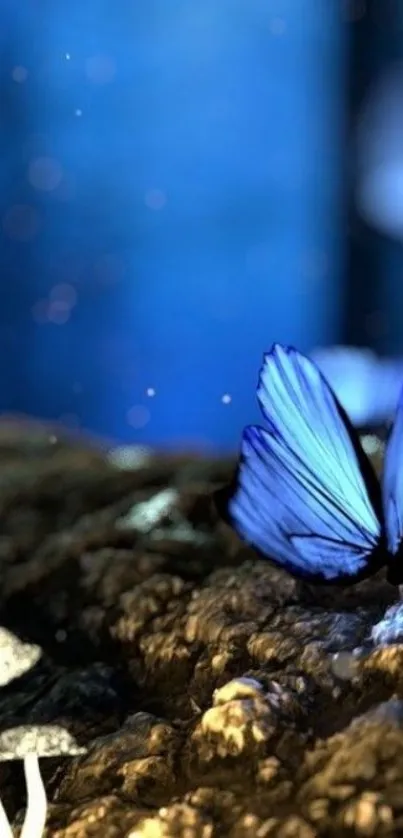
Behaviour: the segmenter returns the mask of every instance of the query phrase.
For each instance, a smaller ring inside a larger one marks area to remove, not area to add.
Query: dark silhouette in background
[[[353,160],[350,200],[350,261],[346,287],[345,325],[344,336],[346,341],[359,345],[369,345],[380,353],[403,354],[403,344],[400,313],[403,302],[401,276],[403,265],[403,195],[400,184],[403,172],[403,87],[402,61],[403,57],[403,9],[400,3],[390,0],[382,4],[374,0],[355,3],[356,16],[351,25],[351,38],[349,84],[350,96],[350,126],[348,142],[348,161]]]

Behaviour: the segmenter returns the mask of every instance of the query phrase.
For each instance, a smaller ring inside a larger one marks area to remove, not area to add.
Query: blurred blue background
[[[262,354],[274,340],[293,344],[304,351],[345,341],[391,353],[403,351],[400,311],[403,297],[400,227],[391,232],[367,211],[379,198],[365,191],[365,178],[372,165],[366,141],[377,134],[376,81],[403,50],[403,23],[387,1],[379,17],[379,4],[333,0],[150,0],[146,3],[71,0],[67,3],[42,2],[2,3],[0,171],[1,363],[0,408],[60,421],[127,442],[223,449],[236,448],[243,424],[256,418],[255,385]],[[373,90],[372,124],[365,133],[366,101]]]

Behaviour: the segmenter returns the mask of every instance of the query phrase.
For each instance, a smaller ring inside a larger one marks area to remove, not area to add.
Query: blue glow
[[[43,1],[39,16],[36,3],[6,3],[11,47],[3,60],[15,122],[11,144],[4,135],[2,211],[4,238],[0,243],[3,277],[17,288],[23,303],[13,315],[13,332],[5,353],[3,387],[13,369],[5,407],[63,420],[139,444],[177,445],[189,443],[226,448],[234,446],[253,406],[251,396],[258,359],[272,339],[291,341],[305,349],[337,339],[340,317],[340,280],[344,265],[340,208],[345,25],[335,4],[310,0],[206,0],[198,5],[185,0],[106,3],[93,0]],[[58,298],[55,286],[71,287],[77,296]]]
[[[310,355],[326,377],[333,390],[354,424],[358,426],[387,424],[393,418],[403,383],[403,361],[399,359],[380,359],[372,350],[350,347],[336,346],[329,348],[315,351]]]

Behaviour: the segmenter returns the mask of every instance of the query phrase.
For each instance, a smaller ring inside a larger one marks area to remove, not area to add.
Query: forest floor
[[[65,436],[35,422],[0,422],[0,796],[17,836],[27,803],[22,765],[23,731],[37,738],[48,801],[46,838],[313,838],[317,836],[403,836],[403,642],[383,647],[371,641],[371,631],[398,596],[382,575],[348,589],[310,588],[257,557],[216,516],[211,493],[230,477],[235,462],[187,456],[149,455],[140,451],[110,452],[82,439]],[[56,730],[65,732],[61,755],[54,755]],[[354,659],[337,654],[361,649]]]

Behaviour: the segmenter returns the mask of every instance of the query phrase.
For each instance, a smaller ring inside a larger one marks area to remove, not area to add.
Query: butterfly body
[[[244,431],[239,465],[233,484],[217,496],[219,510],[240,536],[262,554],[293,574],[312,582],[340,584],[353,584],[387,564],[389,582],[403,584],[403,399],[399,402],[394,426],[386,450],[383,479],[380,483],[348,417],[328,384],[313,362],[293,349],[274,344],[270,353],[265,355],[257,392],[259,402],[265,421],[265,427],[249,426]]]

